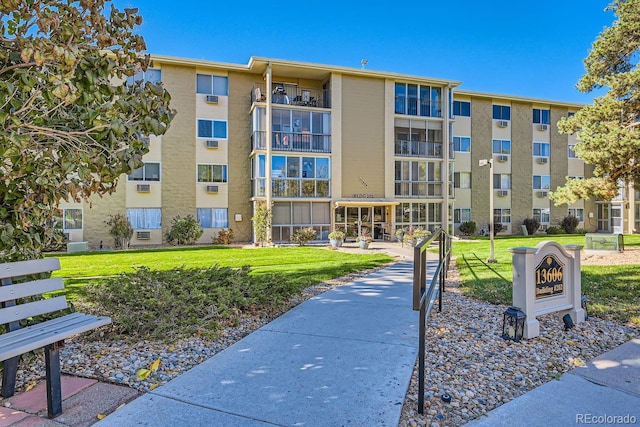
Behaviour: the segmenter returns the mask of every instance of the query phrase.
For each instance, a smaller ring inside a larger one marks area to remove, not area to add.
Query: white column
[[[272,198],[272,143],[273,139],[272,120],[272,72],[271,63],[269,62],[267,66],[265,80],[266,78],[266,129],[265,133],[266,141],[266,160],[265,158],[266,175],[265,192],[267,208],[271,210]],[[271,227],[269,227],[266,234],[267,242],[271,242],[272,238],[272,232]]]

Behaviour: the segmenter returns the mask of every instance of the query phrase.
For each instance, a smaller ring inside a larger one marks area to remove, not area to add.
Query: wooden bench
[[[111,318],[74,313],[33,325],[21,328],[20,321],[36,316],[54,312],[68,308],[65,297],[61,296],[28,302],[23,302],[23,298],[34,296],[53,291],[64,289],[62,278],[32,279],[32,276],[59,270],[60,264],[57,258],[43,259],[0,264],[0,303],[0,324],[4,324],[6,333],[0,334],[0,361],[3,361],[2,386],[0,392],[3,397],[14,396],[18,363],[21,355],[40,348],[44,346],[48,417],[52,418],[62,413],[62,402],[59,349],[64,346],[64,340],[74,335],[111,323]],[[22,280],[26,280],[21,283],[13,283]]]

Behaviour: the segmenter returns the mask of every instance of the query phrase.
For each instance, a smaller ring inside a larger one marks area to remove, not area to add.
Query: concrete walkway
[[[114,426],[157,426],[160,419],[163,425],[182,426],[397,426],[417,355],[418,335],[418,313],[411,309],[412,281],[412,262],[403,261],[310,299],[203,363],[165,385],[143,395],[98,423],[99,427]]]

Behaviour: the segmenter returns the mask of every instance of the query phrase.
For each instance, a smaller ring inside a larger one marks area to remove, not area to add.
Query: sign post
[[[535,316],[551,313],[560,312],[560,318],[568,313],[576,324],[585,321],[585,314],[581,302],[581,284],[580,255],[581,245],[567,245],[563,246],[554,241],[542,241],[535,248],[523,247],[511,248],[513,269],[513,305],[520,307],[524,310],[526,317],[524,328],[524,338],[533,338],[539,335],[539,323]]]

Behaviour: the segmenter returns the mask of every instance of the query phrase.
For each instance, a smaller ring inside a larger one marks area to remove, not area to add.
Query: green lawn
[[[535,247],[540,241],[551,240],[563,244],[575,244],[584,245],[585,237],[581,235],[559,235],[557,236],[508,236],[494,238],[494,253],[498,264],[486,264],[490,251],[490,243],[488,238],[471,241],[455,241],[453,245],[453,255],[457,257],[456,263],[463,281],[463,292],[468,296],[494,303],[511,304],[512,271],[510,247]],[[599,266],[582,266],[582,291],[588,297],[588,314],[640,326],[640,258],[637,265]],[[624,235],[625,247],[640,247],[640,235]]]
[[[203,268],[215,266],[232,267],[250,266],[254,275],[272,273],[285,276],[299,287],[306,286],[341,276],[349,273],[382,265],[392,261],[391,257],[380,253],[361,255],[328,250],[324,248],[312,247],[261,248],[249,249],[226,247],[182,247],[168,249],[95,252],[76,254],[55,254],[60,260],[62,269],[54,273],[54,277],[65,277],[66,295],[72,300],[81,296],[83,287],[88,283],[98,281],[103,277],[117,275],[121,273],[133,272],[137,267],[144,266],[152,270],[167,270],[180,267],[187,268]]]

